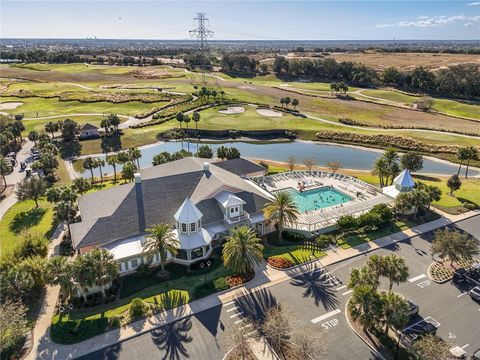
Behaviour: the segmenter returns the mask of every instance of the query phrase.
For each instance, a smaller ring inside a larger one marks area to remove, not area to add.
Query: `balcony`
[[[227,217],[225,214],[224,219],[229,225],[235,224],[241,222],[250,220],[250,214],[244,211],[240,216]]]

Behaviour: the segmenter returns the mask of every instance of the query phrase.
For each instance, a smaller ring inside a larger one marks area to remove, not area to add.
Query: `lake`
[[[289,156],[295,156],[299,164],[303,163],[303,160],[308,157],[314,158],[319,166],[327,166],[327,162],[334,161],[342,162],[344,168],[351,169],[366,170],[370,170],[375,159],[381,155],[377,150],[362,149],[332,144],[327,144],[308,142],[295,142],[262,144],[233,141],[226,143],[212,143],[208,145],[214,150],[221,145],[237,147],[243,157],[247,157],[263,159],[275,161],[286,161]],[[182,146],[180,142],[168,142],[166,143],[160,143],[142,148],[142,156],[140,160],[140,164],[141,168],[151,167],[151,164],[153,156],[163,151],[174,152],[180,150]],[[423,163],[425,167],[419,172],[426,173],[448,175],[456,173],[458,169],[458,165],[451,163],[447,163],[424,159]],[[113,169],[108,165],[103,168],[103,172],[109,174],[113,173]],[[197,147],[195,143],[190,143],[190,151],[195,152]],[[469,176],[479,175],[479,171],[469,170]],[[90,171],[84,171],[82,176],[89,177]],[[187,145],[184,141],[183,148],[187,150]],[[465,167],[462,167],[463,174]],[[94,173],[98,173],[97,169]]]

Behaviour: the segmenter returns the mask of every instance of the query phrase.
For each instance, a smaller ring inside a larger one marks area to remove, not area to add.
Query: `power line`
[[[202,55],[205,56],[208,49],[207,39],[213,37],[214,32],[208,29],[207,27],[209,24],[209,20],[206,16],[206,13],[198,12],[194,20],[197,24],[197,28],[189,31],[191,37],[198,40],[198,45],[200,49]]]

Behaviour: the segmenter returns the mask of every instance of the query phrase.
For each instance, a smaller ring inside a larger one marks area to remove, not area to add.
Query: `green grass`
[[[326,255],[324,251],[314,251],[302,249],[302,245],[293,245],[277,246],[267,245],[264,250],[264,258],[267,259],[270,257],[277,257],[284,258],[291,261],[295,265],[301,264],[312,260],[317,259]]]
[[[364,90],[360,93],[368,96],[375,97],[387,100],[405,104],[409,105],[416,101],[417,101],[421,98],[394,91],[384,90]]]

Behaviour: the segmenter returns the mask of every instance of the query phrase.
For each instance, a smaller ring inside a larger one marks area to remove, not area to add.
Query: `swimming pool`
[[[284,189],[292,195],[298,207],[299,212],[303,213],[332,206],[337,205],[351,201],[352,197],[331,187],[323,187],[300,192],[293,188]]]

